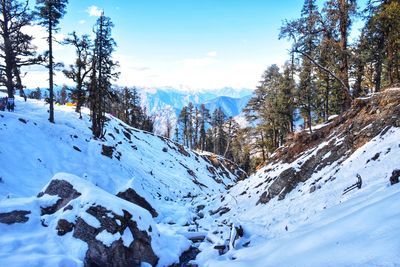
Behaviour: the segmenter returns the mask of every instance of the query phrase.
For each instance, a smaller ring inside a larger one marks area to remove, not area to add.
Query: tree
[[[292,53],[299,53],[301,56],[301,67],[299,89],[297,97],[302,110],[302,114],[304,114],[306,124],[311,131],[312,120],[313,104],[315,102],[316,92],[313,61],[315,57],[315,51],[319,41],[318,37],[322,31],[320,26],[321,16],[315,3],[315,0],[305,0],[301,13],[301,18],[290,22],[286,22],[284,26],[281,29],[280,38],[286,37],[294,40],[292,51]]]
[[[182,133],[182,137],[183,145],[189,146],[188,145],[188,131],[189,119],[189,115],[187,106],[184,106],[181,111],[178,118],[178,123],[181,124]]]
[[[349,82],[349,57],[350,55],[348,47],[348,37],[352,21],[351,18],[355,15],[356,11],[356,0],[329,0],[326,4],[325,11],[326,9],[327,16],[336,26],[338,30],[338,34],[339,38],[338,42],[339,50],[339,77],[343,84],[343,88],[341,97],[342,105],[342,112],[346,110],[350,107],[351,103],[350,87]]]
[[[20,70],[21,67],[40,63],[42,59],[41,56],[36,56],[35,48],[32,44],[32,36],[22,31],[24,27],[31,25],[33,16],[28,7],[28,1],[23,2],[16,0],[0,0],[0,34],[2,41],[0,44],[0,58],[4,59],[0,65],[1,76],[0,77],[0,84],[4,85],[7,89],[8,97],[13,98],[15,88],[20,90],[20,95],[24,96],[23,87],[21,79]]]
[[[74,90],[72,90],[72,97],[75,102],[76,100],[76,107],[75,111],[80,114],[80,118],[82,118],[81,112],[81,108],[85,102],[86,98],[85,81],[91,70],[91,64],[90,60],[91,56],[92,43],[88,35],[83,35],[79,38],[74,30],[64,41],[64,44],[69,44],[74,46],[77,58],[74,65],[70,65],[68,69],[63,70],[64,75],[75,82],[76,86]]]
[[[377,0],[375,1],[369,1],[365,13],[367,13],[365,26],[363,29],[368,45],[366,50],[368,55],[367,62],[373,64],[375,91],[379,92],[382,86],[389,86],[400,82],[400,30],[400,19],[398,15],[400,11],[400,5],[399,1],[393,0]]]
[[[213,112],[211,124],[212,128],[212,136],[213,148],[212,152],[216,154],[223,155],[224,151],[224,148],[226,144],[226,134],[224,130],[224,125],[226,121],[226,116],[224,112],[222,111],[221,107],[219,107]]]
[[[200,106],[199,115],[200,119],[199,117],[199,146],[202,151],[206,149],[206,126],[209,122],[211,118],[210,115],[209,110],[206,108],[204,104],[201,104]]]
[[[48,54],[49,58],[48,66],[49,72],[49,121],[54,124],[54,101],[53,78],[54,65],[53,60],[53,33],[58,31],[57,25],[59,24],[61,18],[65,15],[66,11],[66,7],[68,3],[68,0],[36,0],[36,13],[39,20],[39,24],[45,27],[48,33],[48,37],[47,41],[49,46]]]
[[[92,133],[95,138],[102,138],[104,135],[104,131],[106,104],[106,97],[111,98],[112,96],[110,92],[111,86],[111,81],[116,79],[119,77],[119,73],[114,71],[118,64],[112,60],[112,53],[114,52],[115,42],[111,35],[111,31],[113,24],[110,18],[104,16],[103,12],[95,24],[94,31],[96,35],[92,59],[92,72],[90,78],[90,95],[89,99],[91,112],[92,128]]]

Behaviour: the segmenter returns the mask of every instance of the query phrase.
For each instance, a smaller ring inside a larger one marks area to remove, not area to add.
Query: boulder
[[[15,211],[4,213],[0,213],[0,223],[9,224],[20,223],[24,223],[28,221],[29,219],[29,217],[25,216],[31,213],[31,211],[19,210],[13,210]]]
[[[59,197],[59,199],[54,205],[47,207],[41,207],[41,214],[43,215],[48,214],[52,214],[59,210],[60,209],[67,206],[67,205],[71,200],[76,198],[80,196],[81,194],[75,190],[71,184],[66,181],[54,179],[50,183],[42,193],[41,191],[38,195],[39,198],[46,194]]]
[[[106,192],[83,180],[75,177],[69,181],[58,177],[52,181],[37,197],[41,197],[46,194],[60,197],[55,204],[49,207],[41,207],[43,220],[55,219],[46,215],[56,213],[56,230],[59,237],[72,232],[72,236],[87,243],[88,247],[84,261],[84,266],[124,267],[139,266],[144,262],[155,266],[159,260],[155,254],[151,245],[152,235],[151,216],[140,208]],[[137,202],[155,212],[147,202],[132,190],[128,190],[120,194]],[[27,214],[25,210],[18,213],[8,214],[3,219],[8,222],[25,220],[22,215]],[[139,229],[138,224],[133,218],[146,222],[141,222],[142,229]],[[85,185],[85,190],[83,194],[77,191]],[[101,195],[108,200],[103,200],[96,197]],[[149,227],[144,231],[143,227]],[[107,208],[109,203],[111,208]],[[114,211],[117,206],[118,210]],[[106,238],[102,238],[105,234]]]
[[[397,169],[393,171],[391,176],[390,179],[390,184],[393,185],[399,183],[400,171],[400,169]]]
[[[131,188],[130,188],[126,190],[127,191],[117,193],[119,194],[116,195],[121,198],[137,205],[149,211],[152,216],[153,217],[157,217],[158,215],[157,211],[152,207],[150,203],[149,203],[134,190]]]

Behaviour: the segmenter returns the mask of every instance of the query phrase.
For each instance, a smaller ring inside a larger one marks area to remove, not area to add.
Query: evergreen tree
[[[75,111],[80,114],[80,118],[82,118],[81,111],[81,107],[85,104],[86,98],[85,81],[91,70],[91,63],[90,61],[92,45],[91,41],[88,35],[83,35],[79,38],[74,30],[64,41],[64,44],[68,44],[74,46],[77,58],[74,65],[70,65],[68,69],[64,69],[63,72],[66,77],[74,81],[76,85],[75,89],[72,92],[72,98],[76,103],[76,107]]]
[[[110,18],[104,16],[103,12],[97,21],[94,29],[96,36],[94,43],[94,48],[92,62],[92,71],[90,79],[90,95],[89,99],[91,112],[92,128],[92,133],[95,138],[102,138],[104,135],[104,131],[106,104],[106,99],[113,97],[110,93],[111,85],[111,81],[117,79],[119,75],[115,70],[119,63],[112,61],[112,54],[114,51],[115,44],[114,40],[111,36],[111,30],[113,26]]]
[[[206,149],[206,126],[210,120],[211,119],[209,111],[205,106],[206,105],[202,104],[200,105],[199,116],[199,147],[202,151]]]
[[[0,0],[0,13],[1,17],[0,22],[0,38],[2,39],[0,43],[0,57],[4,60],[0,65],[1,72],[0,79],[0,84],[6,86],[8,97],[13,98],[15,88],[19,90],[21,96],[25,96],[21,79],[20,70],[21,67],[40,63],[43,60],[41,56],[36,56],[35,48],[32,44],[32,36],[22,31],[23,28],[32,24],[33,16],[28,7],[28,2],[23,2],[16,0]]]
[[[49,59],[48,67],[49,71],[49,106],[50,104],[49,113],[49,121],[54,124],[54,101],[53,78],[54,65],[53,60],[53,33],[58,31],[57,25],[59,24],[61,18],[65,15],[66,11],[66,5],[68,4],[68,0],[36,0],[36,13],[39,19],[39,24],[45,27],[48,33],[48,38],[47,40],[49,47],[48,53]]]
[[[224,129],[224,125],[226,121],[226,116],[222,110],[220,106],[213,112],[211,124],[212,128],[212,138],[213,148],[212,152],[216,154],[223,155],[225,146],[226,144],[226,135]]]

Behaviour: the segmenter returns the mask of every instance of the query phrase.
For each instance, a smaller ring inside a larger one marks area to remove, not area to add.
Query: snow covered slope
[[[247,179],[240,182],[224,194],[214,196],[206,200],[198,200],[197,205],[206,205],[204,218],[199,220],[200,226],[209,229],[208,239],[213,243],[203,243],[196,262],[204,266],[400,266],[400,184],[390,185],[400,174],[400,90],[389,90],[365,99],[357,99],[350,110],[341,117],[310,135],[306,132],[299,133],[290,140],[286,146],[279,149],[273,157],[272,161]],[[242,232],[233,249],[231,235],[235,232]],[[215,245],[222,245],[224,252],[230,247],[228,252],[220,256],[215,249]]]
[[[385,267],[400,266],[400,183],[396,183],[400,175],[400,89],[392,89],[369,97],[355,100],[349,111],[311,133],[304,131],[289,137],[286,145],[278,149],[269,162],[249,178],[236,182],[240,174],[232,164],[212,155],[194,153],[167,140],[129,127],[111,117],[108,123],[106,140],[91,140],[87,113],[81,121],[72,110],[66,107],[56,107],[56,125],[49,124],[43,103],[34,101],[22,102],[18,99],[16,113],[0,112],[0,174],[1,178],[0,189],[0,222],[20,221],[10,225],[0,223],[0,266],[22,266],[27,262],[32,266],[82,266],[102,251],[111,258],[118,255],[135,255],[135,245],[142,246],[151,243],[152,250],[144,250],[146,257],[143,261],[154,264],[156,254],[158,267],[180,262],[176,266],[184,266],[190,259],[197,257],[191,263],[201,266],[378,266]],[[189,251],[178,259],[179,254],[190,247]],[[124,253],[113,253],[115,249]]]
[[[57,265],[72,266],[82,264],[82,245],[77,251],[74,245],[68,246],[70,238],[60,240],[54,229],[42,228],[41,223],[45,219],[40,211],[44,200],[34,198],[49,182],[52,177],[57,177],[58,173],[68,173],[62,177],[76,176],[73,181],[83,180],[70,184],[82,191],[97,192],[95,197],[86,194],[80,203],[98,203],[108,194],[109,203],[102,203],[105,208],[110,209],[109,205],[118,206],[122,198],[134,203],[129,203],[135,212],[136,204],[148,210],[149,223],[160,229],[161,239],[172,234],[178,242],[171,249],[164,244],[162,249],[155,254],[165,255],[169,250],[171,255],[160,257],[159,266],[164,266],[178,260],[180,253],[187,249],[188,239],[168,229],[165,225],[174,224],[181,226],[192,222],[196,212],[191,203],[193,197],[211,195],[225,191],[228,186],[232,186],[243,173],[232,164],[226,165],[214,157],[197,154],[167,139],[132,128],[110,116],[108,121],[104,140],[96,140],[91,137],[89,116],[87,109],[81,121],[71,107],[55,106],[55,125],[48,122],[47,106],[42,101],[30,100],[24,102],[21,98],[17,98],[15,112],[0,112],[0,178],[0,219],[8,220],[12,209],[30,210],[28,224],[7,226],[0,223],[2,233],[9,233],[0,237],[1,247],[6,249],[0,249],[0,265],[22,266],[23,262],[29,262],[31,266],[52,266]],[[50,241],[47,245],[41,245],[46,238]],[[86,209],[85,205],[75,207]],[[52,250],[54,243],[58,249]],[[25,245],[31,246],[27,252]],[[51,223],[57,224],[58,218]],[[69,251],[64,256],[62,251]]]

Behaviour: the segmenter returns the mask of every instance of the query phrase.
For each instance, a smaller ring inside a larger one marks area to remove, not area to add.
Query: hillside
[[[73,180],[83,188],[89,187],[96,191],[99,199],[104,198],[103,194],[108,194],[111,202],[118,203],[123,198],[146,208],[156,220],[159,228],[169,224],[186,225],[193,219],[195,213],[190,201],[196,195],[208,196],[226,191],[227,186],[232,186],[239,177],[246,175],[232,164],[225,165],[215,157],[208,155],[201,155],[191,151],[165,138],[131,128],[113,117],[109,117],[104,140],[94,140],[91,136],[89,117],[87,109],[81,121],[71,107],[56,106],[56,124],[50,124],[47,120],[46,106],[42,101],[29,100],[25,102],[17,97],[16,112],[0,112],[1,127],[0,156],[1,167],[0,172],[0,213],[8,212],[11,207],[31,208],[32,213],[27,228],[19,227],[22,236],[15,237],[13,230],[2,224],[0,226],[2,234],[8,232],[10,236],[3,235],[0,241],[1,251],[1,265],[17,260],[23,267],[26,261],[31,261],[32,254],[39,255],[38,261],[32,259],[32,265],[42,266],[43,262],[52,258],[47,267],[63,261],[55,255],[60,251],[53,251],[51,246],[58,238],[56,234],[52,235],[41,226],[40,199],[31,198],[44,190],[52,177],[57,177],[58,173],[66,173],[61,180],[74,176]],[[173,263],[187,246],[171,252],[172,256],[166,257],[160,256],[160,262]],[[84,254],[71,252],[72,261],[82,262]],[[31,243],[28,256],[25,251],[24,240],[29,239]],[[47,236],[49,247],[43,248],[41,235]],[[105,203],[106,208],[113,204]],[[92,196],[81,196],[85,199]],[[34,230],[34,236],[29,235]]]
[[[56,125],[47,122],[46,106],[41,102],[18,100],[16,113],[0,112],[0,156],[2,181],[0,185],[0,266],[31,266],[140,266],[144,263],[161,266],[239,266],[399,266],[400,260],[400,183],[396,183],[400,175],[400,89],[390,89],[383,92],[354,100],[350,110],[326,124],[315,127],[313,133],[306,131],[296,133],[288,138],[287,143],[276,151],[268,162],[248,178],[230,162],[210,154],[193,152],[164,138],[131,128],[113,117],[109,117],[105,140],[92,140],[90,131],[87,110],[82,121],[69,107],[56,107]]]
[[[400,89],[392,89],[368,97],[355,100],[350,110],[330,123],[322,126],[311,135],[306,131],[297,133],[271,157],[271,161],[245,180],[240,182],[225,193],[212,198],[211,202],[199,201],[198,204],[206,204],[209,211],[218,209],[227,211],[220,216],[210,216],[200,220],[200,225],[208,225],[215,220],[210,232],[214,233],[211,238],[223,245],[225,252],[229,246],[227,242],[232,240],[232,227],[241,230],[242,237],[237,240],[235,247],[222,256],[217,256],[213,245],[204,245],[197,259],[200,265],[209,266],[299,266],[396,266],[400,264],[400,231],[398,227],[400,220],[400,185],[395,183],[400,175]]]

